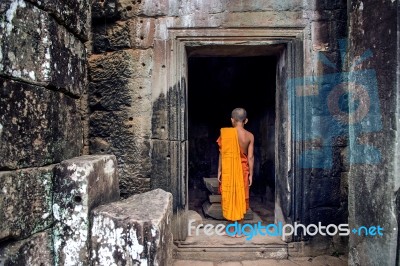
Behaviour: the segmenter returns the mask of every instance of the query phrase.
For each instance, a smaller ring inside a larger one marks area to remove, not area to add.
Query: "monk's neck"
[[[240,122],[238,122],[234,124],[233,127],[236,128],[244,128],[244,124]]]

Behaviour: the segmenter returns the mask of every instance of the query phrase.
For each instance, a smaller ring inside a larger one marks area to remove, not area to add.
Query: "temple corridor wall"
[[[76,157],[88,152],[84,126],[87,121],[85,113],[85,97],[87,86],[87,53],[85,45],[91,32],[90,7],[89,1],[47,1],[1,0],[0,5],[0,189],[0,263],[35,264],[52,265],[54,261],[52,243],[52,228],[56,222],[53,215],[54,175],[53,171],[61,161]],[[8,260],[2,260],[5,254]]]
[[[399,26],[399,1],[350,1],[349,12],[349,73],[353,73],[349,84],[350,88],[366,82],[370,84],[364,87],[369,91],[370,97],[369,112],[375,115],[370,118],[370,124],[364,124],[361,128],[350,127],[350,146],[353,159],[361,157],[368,160],[376,159],[376,163],[366,164],[362,162],[351,164],[349,176],[349,224],[355,228],[362,226],[378,225],[385,229],[385,234],[378,238],[365,238],[352,234],[349,243],[349,265],[366,265],[373,264],[379,261],[384,265],[399,265],[398,233],[399,213],[399,200],[398,195],[400,177],[398,172],[399,160],[399,135],[398,131],[399,115]],[[375,102],[379,102],[379,111],[373,111]],[[367,99],[360,99],[364,105]],[[360,149],[363,145],[368,145],[368,147]],[[365,56],[366,51],[371,56]]]

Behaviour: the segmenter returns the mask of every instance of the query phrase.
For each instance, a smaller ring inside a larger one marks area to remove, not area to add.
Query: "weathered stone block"
[[[312,127],[312,131],[309,133],[310,137],[315,138],[323,138],[323,137],[327,138],[326,132],[332,132],[329,139],[323,139],[324,145],[329,145],[326,143],[331,143],[334,137],[346,135],[348,129],[344,125],[346,124],[339,121],[337,123],[333,123],[333,121],[336,122],[333,118],[331,114],[326,115],[326,111],[326,107],[325,102],[318,100],[313,102],[313,106],[318,106],[313,110],[316,114],[311,117],[311,122],[310,126]],[[317,113],[324,112],[323,116]]]
[[[125,178],[122,183],[120,182],[121,197],[125,198],[131,195],[143,193],[149,191],[151,188],[151,179],[147,177],[140,177],[143,176],[139,173],[135,173],[135,175],[130,178]],[[134,168],[132,166],[125,169],[123,169],[122,173],[125,177],[129,177],[131,172],[133,172],[129,169]]]
[[[331,168],[314,168],[310,171],[314,177],[321,178],[339,177],[343,171],[346,171],[346,164],[348,164],[346,156],[343,156],[343,147],[333,146],[323,146],[313,150],[321,152],[318,154],[308,154],[309,157],[305,157],[311,162],[315,165],[319,164],[320,165],[327,165],[331,164]]]
[[[221,203],[222,197],[221,199],[221,195],[211,195],[213,194],[209,195],[209,199],[210,203]]]
[[[117,157],[119,178],[120,182],[121,196],[125,197],[137,193],[148,191],[150,187],[150,183],[151,159],[148,155],[151,149],[150,142],[148,136],[151,129],[146,129],[146,125],[150,125],[150,118],[146,119],[142,117],[135,116],[135,112],[122,111],[117,112],[94,112],[90,117],[90,149],[92,153],[108,153],[113,154]]]
[[[134,112],[134,108],[130,109],[126,109],[122,111],[109,111],[111,112],[96,111],[90,115],[90,137],[98,137],[108,139],[108,142],[112,142],[114,145],[120,145],[124,144],[138,146],[134,142],[143,143],[142,139],[147,140],[150,135],[150,117],[146,114],[139,114]],[[132,152],[134,150],[129,150],[129,147],[125,147],[121,146],[122,150],[119,152],[128,151]],[[139,152],[139,146],[134,149]]]
[[[330,37],[331,31],[328,30],[332,22],[328,21],[316,21],[311,23],[311,36],[313,44],[313,47],[315,50],[322,51],[330,50],[330,41],[331,35]]]
[[[340,181],[340,197],[342,202],[346,202],[348,201],[349,185],[349,174],[348,172],[344,172],[341,174]]]
[[[104,54],[91,56],[89,61],[90,67],[90,78],[92,82],[96,82],[108,80],[141,78],[147,78],[151,77],[151,73],[153,62],[152,58],[153,54],[152,49],[148,49],[144,50],[125,50]]]
[[[258,12],[263,11],[269,11],[273,10],[278,11],[288,11],[286,10],[295,11],[302,10],[303,5],[303,1],[299,0],[292,0],[277,1],[269,0],[253,1],[249,1],[231,0],[227,6],[227,10],[230,12],[245,12],[254,11]]]
[[[54,265],[53,250],[52,239],[51,234],[51,230],[47,230],[36,234],[26,239],[6,245],[7,246],[0,247],[0,265],[8,266],[19,265]]]
[[[16,81],[6,80],[0,77],[0,168],[7,169],[41,166],[59,162],[65,159],[79,155],[82,145],[81,119],[77,111],[77,106],[76,101],[62,93],[52,91],[39,87],[22,83]]]
[[[168,139],[169,132],[168,127],[168,108],[167,110],[168,105],[167,100],[164,94],[162,93],[154,102],[153,100],[152,122],[152,135],[154,139],[161,139],[163,140]]]
[[[89,95],[89,104],[93,112],[90,117],[90,148],[92,153],[111,153],[116,155],[119,166],[118,168],[120,180],[121,196],[125,197],[137,193],[148,191],[150,187],[149,175],[151,170],[150,151],[151,121],[151,88],[150,79],[152,68],[152,52],[147,50],[126,50],[102,55],[93,55],[90,60],[91,70],[91,81]]]
[[[304,25],[308,22],[302,16],[303,12],[299,11],[277,11],[273,11],[257,12],[234,12],[226,14],[226,21],[224,24],[225,27],[254,27],[254,25],[269,27],[288,27],[291,25]]]
[[[150,79],[146,78],[125,79],[113,78],[111,79],[98,82],[93,82],[89,84],[89,105],[91,110],[108,111],[114,111],[127,110],[133,113],[147,114],[150,118],[151,108],[151,84]],[[134,118],[137,116],[131,116]]]
[[[220,194],[219,191],[219,182],[217,178],[203,178],[204,183],[207,188],[212,194],[216,195]]]
[[[116,1],[110,0],[104,1],[98,0],[92,2],[92,8],[91,6],[92,13],[92,17],[94,20],[105,19],[114,20],[119,18],[116,5]]]
[[[171,176],[171,192],[173,193],[175,201],[174,202],[174,210],[181,209],[185,208],[186,206],[187,191],[186,190],[186,182],[188,174],[186,167],[187,164],[185,151],[188,150],[188,141],[181,141],[170,141],[170,155],[169,159],[171,164],[170,172]]]
[[[308,1],[309,5],[309,8],[313,10],[329,10],[342,9],[346,9],[346,1],[344,0],[334,1],[324,0],[322,1]]]
[[[166,140],[152,140],[152,163],[151,186],[152,189],[161,188],[167,191],[171,191],[171,160],[170,153],[171,155],[170,146],[170,142]]]
[[[54,218],[56,223],[53,229],[56,265],[87,265],[88,261],[89,253],[88,247],[89,243],[89,218],[91,210],[101,204],[119,200],[118,176],[116,170],[116,160],[114,155],[86,155],[61,162],[55,169],[54,174],[54,189],[53,212]]]
[[[318,224],[320,221],[322,225],[335,224],[339,224],[342,220],[342,219],[341,215],[338,215],[339,211],[337,207],[331,207],[327,206],[329,207],[317,207],[310,210],[310,223]]]
[[[1,186],[0,195],[0,240],[13,239],[20,239],[25,238],[48,227],[53,223],[52,210],[52,186],[53,166],[39,168],[32,168],[14,171],[0,172],[0,182]]]
[[[349,143],[349,137],[346,135],[342,135],[340,136],[334,137],[332,141],[333,145],[334,146],[343,147],[347,147]]]
[[[294,257],[299,256],[306,257],[308,256],[313,257],[320,256],[326,254],[331,254],[334,252],[332,246],[332,237],[328,236],[324,236],[317,234],[311,238],[307,241],[295,242],[296,249],[298,250],[299,254],[296,255],[289,253],[289,255]],[[336,261],[333,263],[325,259],[323,263],[318,261],[320,260],[315,260],[317,265],[331,265],[340,266],[349,265],[344,261],[339,263]],[[314,264],[314,259],[310,265]]]
[[[151,167],[151,163],[148,155],[150,151],[151,121],[151,90],[150,77],[152,69],[152,52],[147,50],[126,50],[102,55],[95,55],[90,59],[91,71],[91,81],[89,95],[89,104],[93,112],[90,117],[90,148],[92,153],[110,153],[116,155],[119,165],[118,169],[120,180],[121,196],[125,197],[137,193],[148,191],[151,187],[149,178]]]
[[[166,15],[168,11],[169,1],[165,0],[155,2],[150,0],[95,0],[92,4],[92,14],[93,18],[98,19],[104,18],[115,19],[128,19],[140,15],[149,16],[147,17],[156,16],[161,16]]]
[[[80,96],[87,83],[86,56],[86,51],[82,42],[70,33],[46,12],[27,2],[20,0],[7,0],[1,2],[0,11],[0,20],[4,22],[0,24],[0,74],[11,76],[15,78],[45,86],[50,86],[70,93],[76,96]]]
[[[42,9],[48,12],[52,15],[56,17],[62,24],[68,28],[68,30],[76,34],[81,38],[86,41],[89,37],[91,27],[91,23],[90,0],[51,0],[47,1],[33,0],[26,0],[33,3]]]
[[[228,10],[230,5],[231,5],[231,1],[221,0],[216,1],[190,1],[186,2],[180,1],[169,1],[168,6],[168,15],[171,17],[182,18],[190,23],[194,23],[203,22],[205,18],[207,23],[211,23],[207,20],[214,14],[219,14],[223,13]],[[202,16],[201,18],[198,16]]]
[[[187,192],[185,188],[187,174],[185,152],[188,144],[187,141],[178,141],[160,140],[152,139],[152,146],[151,158],[152,162],[151,181],[151,186],[153,189],[158,188],[162,188],[172,193],[174,197],[174,210],[185,207],[186,203],[186,198]]]
[[[131,21],[118,21],[114,23],[104,23],[102,20],[98,25],[94,25],[93,30],[93,53],[102,53],[108,51],[113,51],[120,50],[128,48],[132,48],[130,33]]]
[[[333,177],[331,178],[312,178],[310,182],[310,194],[309,198],[310,202],[310,208],[321,207],[334,207],[332,206],[340,207],[341,192],[340,177]]]
[[[196,10],[196,12],[192,14],[174,16],[165,18],[165,25],[159,26],[159,30],[156,33],[156,39],[163,40],[168,37],[168,32],[167,28],[202,28],[207,27],[214,28],[223,27],[226,22],[226,14],[228,13],[223,12],[210,14]],[[186,7],[183,9],[171,11],[180,14],[181,14],[182,10],[186,10],[183,12],[189,12]]]
[[[143,265],[172,265],[172,236],[171,232],[172,204],[172,195],[160,189],[156,189],[142,194],[132,196],[124,200],[100,206],[93,210],[91,237],[91,261],[92,265],[134,265],[138,264]]]
[[[173,86],[168,89],[166,100],[167,105],[168,131],[168,139],[173,140],[180,140],[187,139],[187,126],[185,122],[185,115],[186,115],[184,111],[186,107],[187,103],[186,94],[182,92],[186,91],[186,82],[183,78]]]
[[[93,51],[97,53],[120,50],[126,48],[138,48],[145,49],[153,46],[155,30],[155,18],[150,18],[137,17],[126,21],[120,21],[110,24],[99,23],[99,24],[93,27]]]
[[[180,209],[173,207],[174,212],[173,212],[171,224],[172,229],[173,239],[179,241],[185,241],[188,235],[188,231],[189,219],[190,214],[187,210]],[[177,197],[173,197],[174,199]],[[175,205],[177,204],[172,204]]]

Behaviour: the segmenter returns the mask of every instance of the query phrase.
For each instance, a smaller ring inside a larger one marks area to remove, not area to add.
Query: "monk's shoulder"
[[[246,135],[247,137],[250,141],[254,140],[254,136],[251,132],[246,130]]]

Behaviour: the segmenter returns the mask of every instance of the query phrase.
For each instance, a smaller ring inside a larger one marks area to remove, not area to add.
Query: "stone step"
[[[221,203],[221,195],[216,195],[212,194],[210,195],[209,196],[209,202],[212,203]]]
[[[281,246],[271,246],[249,247],[190,247],[178,248],[174,251],[173,258],[179,260],[187,260],[210,261],[235,261],[246,260],[269,259],[286,259],[288,256],[287,247],[283,245]]]
[[[161,189],[156,189],[144,193],[133,195],[126,199],[111,203],[102,205],[96,208],[92,211],[91,248],[92,259],[88,265],[132,265],[133,262],[136,265],[172,265],[171,257],[173,242],[173,237],[171,229],[172,205],[172,194]]]
[[[239,238],[215,235],[216,234],[206,235],[202,229],[200,229],[197,235],[194,230],[189,237],[187,237],[185,241],[176,241],[173,256],[174,260],[210,261],[234,261],[249,260],[272,259],[287,259],[289,255],[289,245],[283,241],[278,237],[255,235],[251,240],[247,240],[245,237]]]
[[[220,203],[211,203],[207,201],[205,201],[202,206],[204,214],[208,217],[219,220],[225,220],[222,214],[222,208]],[[249,211],[245,214],[244,219],[245,220],[251,220],[254,218],[254,214],[252,210],[250,208]]]
[[[212,194],[216,195],[220,194],[218,190],[219,184],[219,182],[217,178],[215,177],[204,177],[203,180],[206,187]]]
[[[348,256],[344,256],[336,257],[338,256],[320,255],[315,257],[313,256],[291,257],[289,253],[289,257],[286,259],[253,259],[240,259],[236,261],[231,260],[227,261],[218,259],[219,260],[180,260],[178,259],[174,260],[173,266],[216,266],[214,265],[223,266],[239,266],[237,265],[246,266],[300,266],[321,265],[348,266]]]

